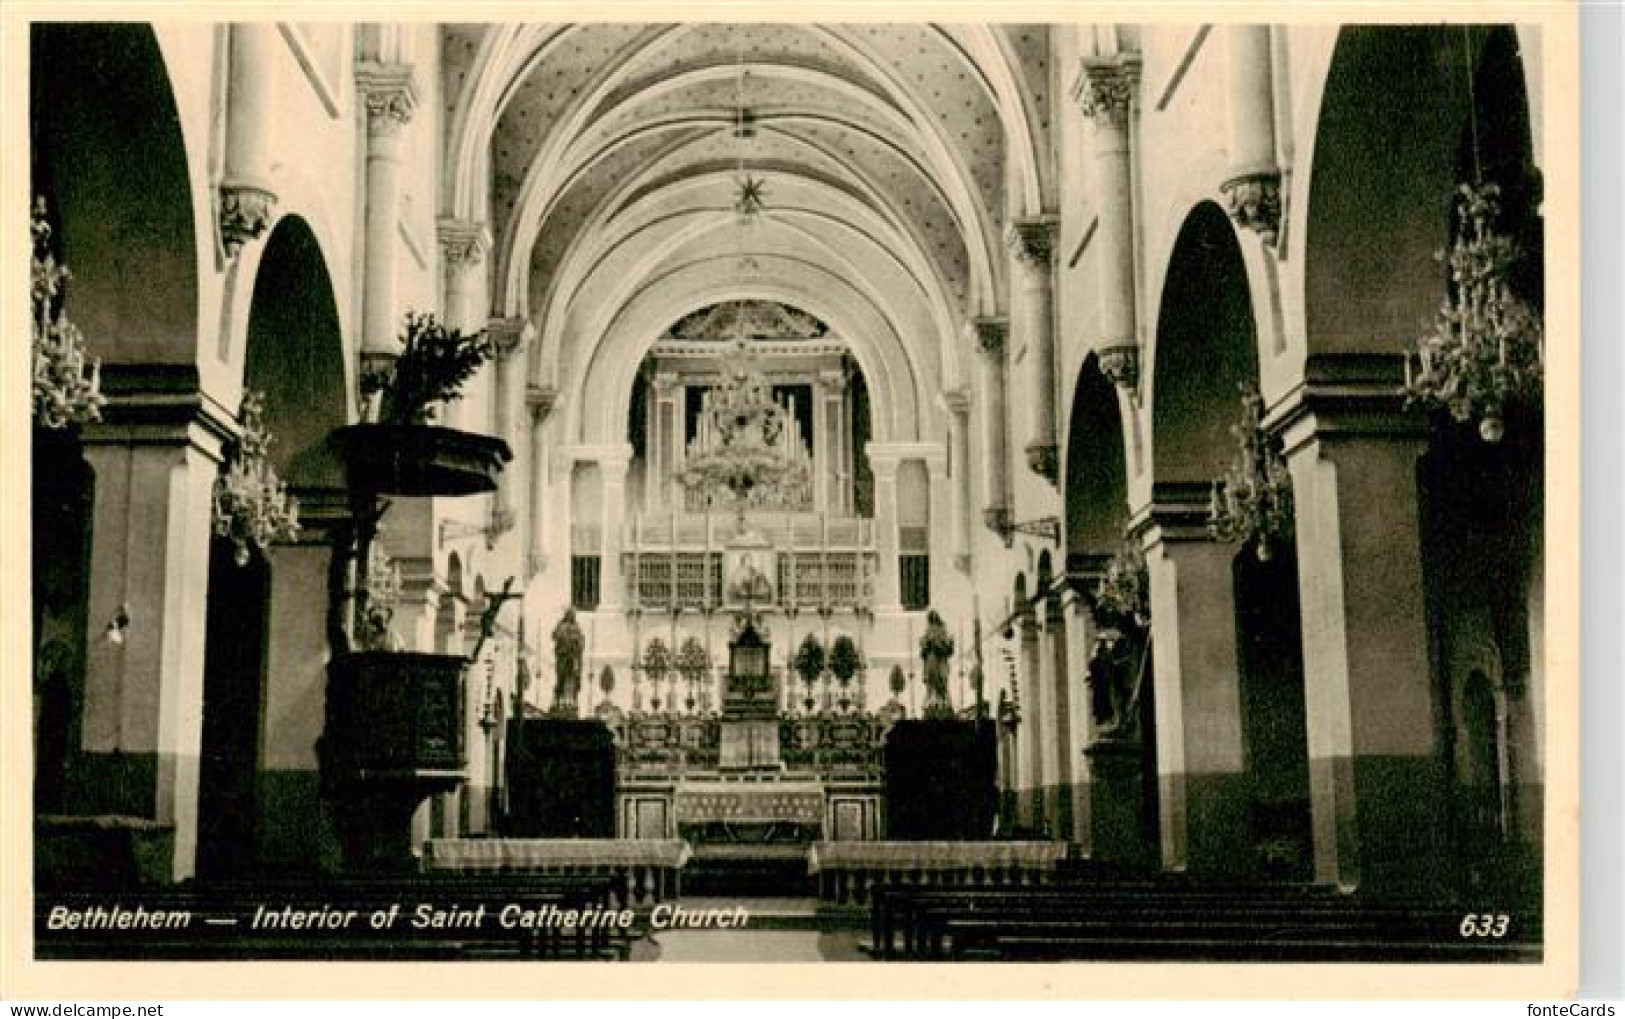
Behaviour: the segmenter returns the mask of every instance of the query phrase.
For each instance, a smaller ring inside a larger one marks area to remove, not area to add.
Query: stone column
[[[1255,231],[1268,246],[1276,244],[1281,214],[1281,175],[1277,166],[1270,33],[1270,26],[1237,24],[1225,27],[1227,60],[1229,177],[1221,186],[1232,219],[1241,227]]]
[[[1246,850],[1247,798],[1232,566],[1238,547],[1213,540],[1206,525],[1206,490],[1201,486],[1159,486],[1143,531],[1150,582],[1161,843],[1163,868],[1204,875],[1240,872],[1251,862]]]
[[[1081,737],[1074,727],[1073,708],[1076,699],[1071,677],[1067,627],[1061,604],[1062,598],[1058,594],[1045,600],[1042,607],[1046,665],[1049,676],[1050,703],[1053,717],[1053,794],[1051,800],[1052,834],[1054,838],[1070,840],[1075,835],[1074,790],[1078,780]]]
[[[817,476],[815,492],[816,509],[831,515],[838,515],[845,509],[841,497],[843,475],[842,434],[846,380],[844,370],[825,370],[819,372],[814,388],[814,432],[815,438],[814,459]]]
[[[210,563],[212,496],[225,442],[235,425],[183,379],[171,391],[122,392],[118,370],[106,368],[102,391],[110,398],[101,422],[85,429],[85,456],[95,473],[93,542],[88,599],[89,641],[86,654],[80,755],[69,778],[65,808],[72,814],[116,814],[159,821],[174,826],[173,850],[161,869],[176,881],[193,874],[198,834],[198,791],[202,728],[205,623]]]
[[[281,46],[276,26],[270,22],[243,22],[230,25],[224,162],[219,190],[218,228],[221,244],[228,258],[234,257],[244,244],[262,236],[270,226],[278,199],[271,181],[272,132],[277,110],[277,59]]]
[[[366,198],[362,277],[363,292],[361,349],[364,360],[393,357],[398,351],[395,270],[400,189],[399,133],[415,111],[417,96],[410,65],[365,61],[356,68],[356,79],[367,115]]]
[[[601,581],[599,613],[618,612],[625,603],[625,584],[622,557],[625,504],[625,481],[630,459],[630,448],[626,447],[617,453],[602,453],[598,460],[601,478],[602,520],[600,577]],[[583,683],[590,677],[584,675]]]
[[[933,604],[941,604],[946,591],[946,577],[955,544],[951,489],[945,452],[933,452],[924,459],[928,488],[927,527],[930,568],[931,600]]]
[[[447,327],[469,334],[486,327],[484,256],[490,242],[489,233],[482,223],[444,218],[438,221],[437,230],[444,270],[444,320]],[[453,428],[471,429],[471,413],[466,393],[464,398],[450,402],[445,411],[446,423]]]
[[[1447,787],[1437,719],[1445,709],[1438,702],[1430,659],[1416,467],[1426,442],[1414,423],[1395,414],[1385,420],[1311,405],[1297,408],[1282,430],[1293,483],[1302,614],[1306,712],[1316,879],[1349,887],[1362,886],[1402,891],[1448,885]]]
[[[897,474],[900,462],[898,456],[889,450],[883,452],[870,442],[866,452],[874,479],[874,518],[877,567],[874,610],[878,613],[900,611],[899,546],[897,488]]]
[[[1085,59],[1072,92],[1083,113],[1093,124],[1091,149],[1095,162],[1095,182],[1099,223],[1095,243],[1098,250],[1100,335],[1095,340],[1103,371],[1117,384],[1132,389],[1138,381],[1137,293],[1134,265],[1134,215],[1129,126],[1139,81],[1140,65],[1137,54],[1120,54],[1115,57]]]
[[[535,333],[533,327],[523,318],[499,318],[490,320],[487,329],[495,349],[493,408],[493,433],[511,447],[516,445],[515,426],[528,346]],[[492,494],[489,536],[493,538],[510,530],[514,526],[513,491],[518,479],[510,477],[499,479],[497,488]]]
[[[973,541],[974,498],[971,479],[970,428],[971,399],[967,390],[957,390],[944,394],[950,413],[950,439],[952,446],[952,489],[953,537],[952,548],[955,566],[962,572],[968,572]]]
[[[1061,713],[1057,692],[1059,677],[1056,671],[1056,628],[1049,617],[1047,601],[1040,601],[1034,605],[1036,667],[1034,684],[1042,700],[1044,716],[1039,731],[1039,792],[1043,806],[1042,814],[1054,838],[1065,838],[1065,833],[1059,826],[1059,791],[1062,784],[1063,735],[1067,727]]]
[[[1023,334],[1019,339],[1025,343],[1028,372],[1028,439],[1025,446],[1027,466],[1053,485],[1058,479],[1058,449],[1056,435],[1055,362],[1052,251],[1057,222],[1053,215],[1016,221],[1010,228],[1008,238],[1015,260],[1016,296],[1019,306],[1017,319]]]
[[[1041,831],[1048,822],[1044,809],[1045,763],[1045,744],[1049,741],[1047,707],[1042,686],[1037,617],[1029,607],[1021,615],[1018,623],[1020,642],[1018,681],[1021,686],[1022,738],[1026,744],[1020,750],[1025,759],[1025,781],[1020,790],[1021,812],[1033,832]]]
[[[645,505],[648,512],[664,512],[677,504],[672,501],[678,493],[679,452],[683,423],[678,399],[682,392],[675,374],[667,372],[655,375],[651,382],[651,399],[649,403],[651,419],[651,440],[648,445],[645,487]]]
[[[1011,517],[1008,464],[1008,428],[1005,385],[1005,344],[1007,324],[1004,318],[981,317],[971,321],[975,339],[982,357],[983,489],[983,522],[1008,543]]]
[[[349,518],[347,494],[341,490],[298,490],[301,532],[296,543],[275,545],[270,551],[270,595],[262,731],[263,758],[257,777],[262,817],[301,817],[300,825],[264,824],[258,826],[259,860],[266,865],[300,871],[338,865],[341,851],[322,790],[316,746],[324,728],[327,679],[327,586],[335,533]]]
[[[529,527],[527,545],[527,576],[534,576],[546,569],[548,552],[548,520],[549,486],[552,462],[546,438],[547,422],[557,398],[557,391],[551,387],[529,386],[526,391],[526,400],[530,413],[529,469],[530,497],[526,512]]]

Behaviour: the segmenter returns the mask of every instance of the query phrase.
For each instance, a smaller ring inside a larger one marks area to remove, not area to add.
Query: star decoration
[[[762,213],[765,202],[765,179],[747,174],[736,179],[739,191],[735,204],[736,210],[742,217],[752,218]]]

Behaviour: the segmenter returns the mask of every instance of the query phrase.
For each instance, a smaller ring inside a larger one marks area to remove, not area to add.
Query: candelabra
[[[1510,271],[1522,254],[1513,240],[1493,228],[1500,213],[1500,188],[1491,182],[1459,187],[1456,200],[1458,227],[1450,252],[1437,256],[1449,266],[1449,288],[1431,332],[1421,338],[1405,363],[1405,385],[1409,402],[1445,408],[1456,421],[1478,420],[1479,435],[1487,442],[1498,442],[1504,434],[1505,413],[1510,404],[1539,398],[1543,377],[1542,324],[1536,313],[1510,289]]]
[[[238,416],[242,431],[228,460],[225,472],[216,480],[213,496],[214,533],[231,540],[235,547],[234,560],[240,566],[247,565],[254,549],[265,550],[274,541],[289,541],[297,538],[299,532],[297,500],[290,496],[270,463],[268,451],[274,439],[264,425],[263,394],[251,391],[244,395]]]
[[[1284,460],[1262,425],[1263,399],[1250,385],[1242,388],[1242,418],[1230,429],[1239,446],[1238,457],[1221,481],[1213,482],[1209,509],[1209,526],[1215,536],[1226,541],[1253,544],[1258,561],[1266,561],[1272,557],[1275,542],[1291,535],[1293,511],[1290,476]]]

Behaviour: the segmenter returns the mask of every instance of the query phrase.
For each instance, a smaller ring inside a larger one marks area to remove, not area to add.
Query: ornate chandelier
[[[225,472],[216,479],[213,496],[213,522],[216,535],[230,539],[235,546],[234,560],[240,566],[248,565],[254,548],[264,551],[273,541],[291,541],[299,534],[297,500],[290,496],[270,463],[268,451],[273,439],[265,427],[263,416],[264,394],[250,391],[244,394],[238,417],[242,432],[228,461]]]
[[[100,420],[100,407],[106,402],[100,392],[99,360],[88,356],[81,333],[62,311],[62,286],[71,274],[66,267],[57,263],[50,249],[51,229],[46,219],[44,199],[36,198],[31,221],[32,258],[33,421],[39,426],[54,430]]]
[[[1283,458],[1262,425],[1263,399],[1250,385],[1242,388],[1242,418],[1229,429],[1239,444],[1238,457],[1221,481],[1213,482],[1209,508],[1209,528],[1221,540],[1239,543],[1252,542],[1259,562],[1272,558],[1275,541],[1290,536],[1293,524],[1293,506],[1290,474]]]
[[[1505,410],[1514,402],[1539,399],[1543,375],[1542,324],[1532,309],[1509,289],[1510,271],[1522,254],[1513,240],[1493,229],[1500,212],[1500,188],[1491,182],[1460,186],[1456,200],[1459,226],[1450,252],[1439,256],[1449,267],[1450,287],[1431,332],[1420,339],[1416,351],[1405,359],[1407,402],[1446,408],[1456,421],[1478,420],[1479,435],[1487,442],[1496,443],[1503,437]]]
[[[680,479],[685,488],[710,494],[730,493],[742,526],[746,508],[786,508],[804,504],[811,475],[805,449],[798,441],[798,429],[793,409],[774,401],[768,381],[757,366],[748,340],[736,335],[731,353],[725,356],[726,372],[723,384],[704,394],[697,435],[689,445]]]

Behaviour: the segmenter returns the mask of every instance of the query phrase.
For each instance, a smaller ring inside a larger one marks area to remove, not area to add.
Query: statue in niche
[[[923,664],[923,684],[928,698],[922,714],[926,718],[954,718],[954,713],[948,698],[949,670],[948,662],[955,650],[955,642],[938,613],[933,609],[928,613],[926,630],[918,643]]]
[[[1142,631],[1131,626],[1126,628],[1106,627],[1099,631],[1088,666],[1092,711],[1097,728],[1097,739],[1134,742],[1140,738],[1140,693],[1149,656],[1149,647]]]
[[[555,657],[555,684],[553,713],[555,717],[572,718],[577,717],[584,642],[582,631],[576,621],[573,608],[567,608],[563,616],[552,632]]]

